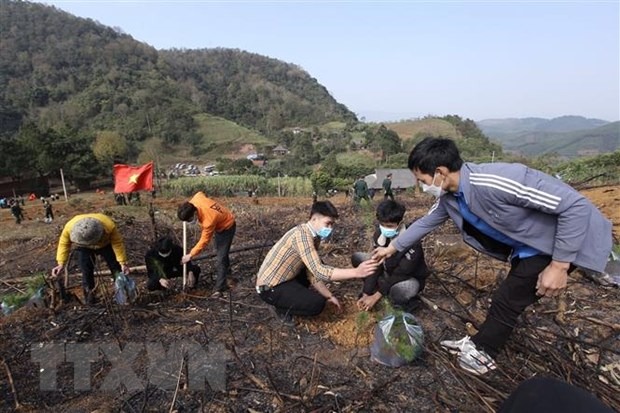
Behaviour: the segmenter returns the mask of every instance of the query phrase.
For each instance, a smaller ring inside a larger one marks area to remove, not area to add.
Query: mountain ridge
[[[298,66],[265,56],[236,49],[158,50],[128,35],[90,19],[80,18],[48,5],[9,0],[0,2],[0,48],[3,52],[0,69],[0,118],[8,122],[3,131],[5,135],[13,135],[24,121],[33,122],[44,128],[69,122],[85,133],[115,124],[132,140],[141,141],[151,136],[159,136],[170,142],[180,142],[197,130],[191,116],[203,112],[222,117],[263,132],[282,128],[318,124],[334,120],[343,121],[356,120],[355,114],[332,97],[327,88]]]
[[[536,118],[489,120],[477,123],[483,131],[492,139],[499,142],[506,151],[528,156],[540,155],[553,153],[569,157],[592,155],[615,151],[620,148],[620,121],[614,122],[609,122],[599,119],[592,119],[576,116],[564,116],[552,119]],[[523,129],[523,125],[528,125],[530,129]],[[521,126],[517,130],[516,126]]]

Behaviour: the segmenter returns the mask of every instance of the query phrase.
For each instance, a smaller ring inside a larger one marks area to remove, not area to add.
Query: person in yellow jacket
[[[214,200],[209,198],[202,192],[197,192],[189,201],[185,202],[179,206],[177,214],[180,220],[188,222],[198,221],[202,229],[201,237],[189,253],[183,256],[182,261],[183,264],[190,262],[192,258],[197,256],[209,243],[214,237],[217,256],[217,276],[214,290],[213,297],[221,297],[223,292],[227,289],[226,279],[230,271],[229,251],[236,231],[236,224],[235,217],[230,210]]]
[[[99,213],[77,215],[67,222],[63,229],[59,240],[56,257],[58,265],[52,269],[52,276],[57,277],[64,269],[67,263],[72,245],[76,246],[77,261],[82,274],[82,283],[85,299],[88,304],[93,304],[95,300],[95,292],[94,269],[96,255],[102,255],[113,275],[119,272],[130,273],[123,240],[114,222],[109,216]]]

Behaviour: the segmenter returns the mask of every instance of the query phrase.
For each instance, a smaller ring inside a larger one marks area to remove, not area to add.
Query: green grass
[[[164,196],[189,196],[198,191],[207,191],[208,194],[216,196],[232,196],[236,193],[251,190],[258,190],[259,196],[274,196],[278,194],[278,183],[282,192],[282,196],[310,196],[312,192],[312,187],[310,179],[301,177],[267,178],[254,175],[222,175],[224,176],[181,178],[168,181],[162,186],[161,191]]]
[[[337,154],[337,160],[339,164],[347,166],[361,165],[375,165],[376,162],[369,153],[363,152],[348,152],[344,153]]]
[[[343,131],[346,126],[346,122],[333,121],[325,124],[319,127],[319,129],[323,132],[336,132]]]
[[[412,139],[413,138],[420,134],[428,134],[434,136],[442,136],[454,138],[460,138],[460,135],[452,124],[442,119],[422,119],[418,120],[413,120],[390,123],[385,123],[386,127],[396,132],[403,141]]]
[[[213,156],[229,154],[237,148],[241,148],[243,145],[250,144],[257,146],[270,145],[268,144],[276,145],[273,141],[257,132],[241,126],[234,122],[215,116],[207,114],[198,114],[194,118],[198,125],[198,131],[203,137],[204,147],[212,147],[206,154]]]

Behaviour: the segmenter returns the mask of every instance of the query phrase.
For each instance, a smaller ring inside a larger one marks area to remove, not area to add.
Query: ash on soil
[[[378,313],[373,312],[366,325],[354,305],[362,283],[354,281],[335,283],[330,287],[345,305],[342,314],[329,307],[317,319],[297,319],[295,328],[283,326],[253,290],[255,274],[269,247],[240,252],[231,257],[235,285],[228,299],[210,299],[214,269],[212,260],[199,261],[204,274],[197,289],[187,294],[146,294],[144,273],[133,273],[141,292],[138,303],[124,308],[113,304],[110,277],[98,277],[103,302],[91,308],[76,301],[54,308],[24,308],[0,319],[0,356],[6,368],[0,369],[1,410],[39,411],[64,412],[168,411],[174,398],[176,411],[269,412],[311,411],[374,412],[380,411],[453,412],[494,411],[520,382],[534,375],[557,377],[589,390],[616,410],[620,408],[619,290],[596,285],[577,271],[570,276],[568,291],[562,299],[543,299],[525,312],[506,349],[497,360],[499,369],[486,377],[474,377],[457,368],[455,357],[445,353],[436,345],[441,339],[463,337],[483,321],[492,292],[509,268],[505,264],[485,258],[461,244],[454,226],[450,224],[425,239],[424,246],[432,272],[423,296],[438,306],[437,311],[425,305],[415,313],[425,331],[426,347],[423,356],[409,365],[395,370],[369,361],[368,346]],[[182,373],[178,391],[148,385],[148,364],[142,351],[131,365],[143,388],[135,389],[120,387],[111,393],[100,390],[113,364],[100,353],[90,365],[90,390],[75,390],[73,364],[61,363],[57,373],[57,391],[40,390],[40,365],[32,361],[32,349],[39,344],[107,343],[124,348],[130,343],[157,342],[166,346],[182,340],[193,340],[203,346],[219,342],[226,346],[227,391],[215,392],[207,384],[202,392],[187,388],[187,376]],[[109,197],[84,195],[80,202],[54,204],[58,219],[51,226],[36,220],[39,204],[25,207],[31,217],[17,230],[3,211],[2,226],[8,229],[0,238],[1,294],[14,291],[25,276],[53,268],[56,242],[62,226],[73,214],[103,210],[114,217],[125,239],[132,265],[143,265],[143,255],[156,235],[145,207],[116,207]],[[311,199],[231,198],[222,200],[237,214],[238,226],[233,248],[274,242],[291,227],[307,219]],[[341,216],[331,240],[322,246],[322,256],[329,265],[347,267],[351,252],[370,249],[369,236],[374,214],[372,207],[355,208],[345,197],[334,197]],[[173,213],[180,199],[154,199],[157,234],[182,234]],[[616,186],[587,195],[613,220],[617,237],[619,220],[612,205],[620,192]],[[425,213],[430,205],[429,197],[401,195],[398,199],[408,206],[408,220]],[[79,299],[80,276],[74,274],[68,282]],[[192,228],[189,236],[194,241],[200,233]]]

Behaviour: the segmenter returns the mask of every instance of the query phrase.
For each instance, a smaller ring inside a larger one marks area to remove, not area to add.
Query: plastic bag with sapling
[[[611,253],[604,271],[601,273],[588,270],[584,270],[585,274],[594,281],[602,285],[620,287],[620,243],[615,245],[613,245]]]
[[[135,283],[133,279],[129,277],[125,274],[121,272],[116,275],[114,286],[115,284],[115,293],[114,297],[117,304],[126,305],[132,303],[136,300],[137,296],[137,291]]]
[[[18,293],[4,295],[1,300],[0,307],[4,315],[8,315],[19,308],[24,307],[30,307],[41,308],[45,307],[44,295],[45,285],[44,275],[40,274],[30,278],[26,283],[27,286],[25,291]]]
[[[413,315],[405,312],[394,310],[393,313],[387,315],[379,321],[375,329],[374,339],[370,349],[371,356],[371,360],[392,367],[399,367],[411,362],[421,354],[423,350],[424,336],[423,330]]]

